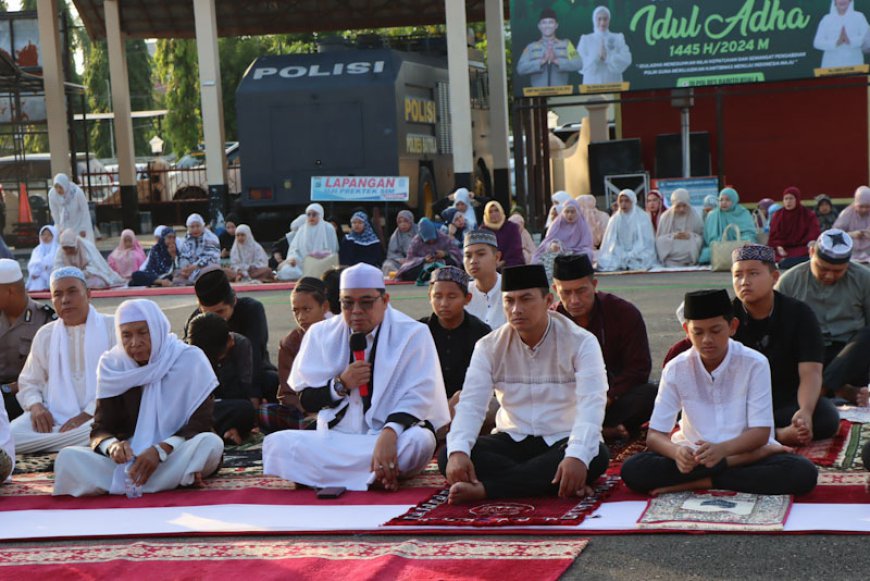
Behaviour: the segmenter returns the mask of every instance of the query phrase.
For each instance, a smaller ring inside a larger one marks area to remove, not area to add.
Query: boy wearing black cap
[[[557,495],[561,497],[586,496],[608,465],[608,451],[599,438],[606,405],[607,381],[601,350],[595,337],[563,316],[549,310],[553,300],[544,266],[538,264],[505,268],[502,277],[502,295],[508,323],[477,341],[445,448],[439,456],[439,467],[451,485],[448,502],[456,504],[482,499]],[[494,391],[500,405],[494,434],[477,437]]]
[[[621,475],[627,486],[637,491],[654,495],[687,490],[716,488],[756,494],[806,494],[816,486],[818,470],[808,459],[794,454],[775,440],[769,363],[763,355],[731,339],[738,325],[729,296],[725,290],[687,292],[684,302],[684,313],[692,349],[677,356],[664,368],[647,438],[648,451],[629,458],[623,466]],[[682,413],[677,432],[670,436],[678,415]]]
[[[253,391],[258,397],[272,402],[276,401],[278,386],[278,376],[276,367],[270,362],[268,350],[268,326],[264,306],[258,301],[249,297],[237,298],[226,274],[223,270],[214,270],[201,274],[194,285],[198,307],[191,315],[185,325],[185,341],[189,340],[189,327],[191,319],[204,312],[213,312],[227,321],[230,331],[244,336],[250,342],[252,350]]]

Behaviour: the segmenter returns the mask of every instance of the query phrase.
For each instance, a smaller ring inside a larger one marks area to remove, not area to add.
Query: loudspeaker
[[[588,156],[591,193],[596,196],[601,196],[605,195],[604,182],[604,176],[622,174],[644,172],[640,139],[624,139],[619,140],[590,143],[588,147]]]
[[[655,178],[678,178],[683,177],[682,166],[682,143],[680,134],[659,134],[656,139],[656,157]],[[710,152],[710,136],[708,132],[690,132],[691,176],[710,176],[712,172]]]

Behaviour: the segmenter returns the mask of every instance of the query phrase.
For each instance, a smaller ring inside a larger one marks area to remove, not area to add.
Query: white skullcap
[[[365,263],[360,263],[342,271],[340,279],[340,290],[361,289],[385,289],[383,274],[381,270],[375,267]]]
[[[142,303],[147,301],[142,299],[126,301],[119,306],[115,314],[116,324],[121,325],[134,322],[147,321],[148,317],[146,312],[143,307]]]
[[[0,259],[0,284],[8,284],[20,281],[23,279],[23,274],[19,264],[16,260],[8,259]]]

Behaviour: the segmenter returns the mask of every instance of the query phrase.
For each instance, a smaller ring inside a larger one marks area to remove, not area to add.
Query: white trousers
[[[215,472],[219,467],[224,448],[222,439],[215,434],[203,432],[177,446],[169,455],[166,461],[160,464],[143,487],[143,492],[148,493],[174,489],[180,486],[187,486],[193,483],[197,472],[206,477]],[[53,494],[77,496],[104,494],[111,491],[116,469],[120,466],[111,459],[88,447],[76,447],[62,449],[55,462],[55,484]],[[123,494],[123,490],[111,492],[117,494]]]
[[[60,433],[61,424],[55,424],[50,433],[39,433],[33,429],[30,412],[25,412],[10,423],[10,427],[15,445],[16,454],[30,454],[40,452],[56,452],[68,446],[87,446],[89,442],[91,429],[93,421],[89,420],[77,428]]]
[[[366,491],[375,478],[371,469],[371,462],[378,434],[351,434],[334,431],[321,432],[313,431],[283,430],[266,436],[263,446],[263,464],[264,474],[277,476],[293,482],[313,487],[328,487],[339,486],[354,491]],[[429,430],[416,425],[402,432],[397,441],[398,468],[401,478],[408,478],[420,472],[432,459],[436,444],[435,435]]]

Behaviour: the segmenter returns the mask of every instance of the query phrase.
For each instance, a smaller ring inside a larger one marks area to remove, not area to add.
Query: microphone
[[[350,337],[350,348],[353,354],[354,361],[365,361],[365,350],[367,346],[367,342],[364,333],[353,333]],[[359,386],[359,391],[361,396],[365,397],[369,397],[369,386],[367,383]]]

